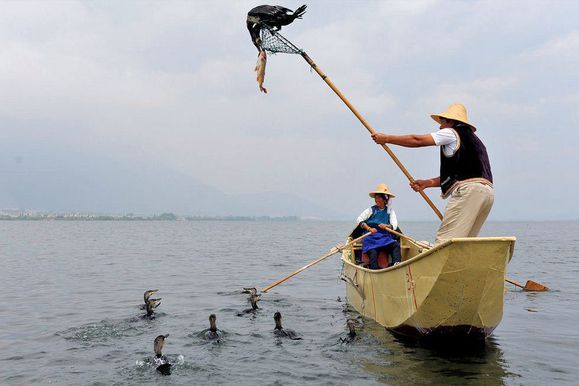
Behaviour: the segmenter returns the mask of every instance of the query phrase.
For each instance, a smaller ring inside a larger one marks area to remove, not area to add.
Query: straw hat
[[[440,124],[440,118],[452,119],[466,124],[470,126],[474,132],[477,129],[469,122],[466,109],[462,104],[457,103],[449,106],[447,111],[439,114],[435,114],[431,115],[434,120]]]
[[[369,193],[370,198],[374,198],[376,194],[383,194],[387,195],[391,197],[395,197],[395,195],[390,192],[387,185],[384,183],[382,183],[378,185],[375,190]]]

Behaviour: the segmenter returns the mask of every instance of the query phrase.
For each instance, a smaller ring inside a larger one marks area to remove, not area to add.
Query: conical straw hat
[[[390,192],[387,185],[384,183],[382,183],[378,185],[375,190],[369,193],[370,198],[374,198],[376,194],[383,194],[387,195],[391,197],[395,197],[395,195]]]
[[[464,105],[457,103],[449,106],[445,112],[439,114],[435,114],[431,115],[434,120],[440,124],[440,118],[452,119],[466,124],[470,126],[474,132],[477,129],[469,122],[466,109]]]

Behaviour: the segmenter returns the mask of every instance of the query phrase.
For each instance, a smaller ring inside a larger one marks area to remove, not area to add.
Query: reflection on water
[[[467,381],[469,385],[503,385],[509,380],[517,376],[513,373],[508,371],[500,345],[492,336],[483,344],[475,343],[471,345],[455,344],[448,345],[443,342],[429,343],[418,342],[414,340],[401,338],[390,333],[383,327],[371,320],[365,319],[364,329],[362,333],[371,335],[382,348],[376,355],[359,358],[361,366],[370,373],[374,374],[379,381],[391,385],[426,384],[463,384]],[[347,311],[353,316],[356,311]]]

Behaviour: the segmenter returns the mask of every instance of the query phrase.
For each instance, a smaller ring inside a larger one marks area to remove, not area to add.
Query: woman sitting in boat
[[[391,262],[387,265],[392,265],[401,262],[400,243],[386,229],[397,229],[398,225],[397,219],[394,210],[390,207],[389,202],[395,195],[390,192],[386,184],[380,183],[374,191],[370,192],[369,196],[375,200],[375,205],[371,206],[361,213],[357,220],[359,227],[368,232],[373,233],[362,240],[362,253],[367,254],[369,258],[369,269],[380,269],[378,262],[379,252],[384,251],[391,256]]]

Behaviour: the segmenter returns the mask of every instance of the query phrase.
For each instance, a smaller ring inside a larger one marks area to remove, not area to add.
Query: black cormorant
[[[258,305],[257,307],[257,303],[260,299],[261,295],[259,295],[254,291],[255,292],[251,292],[249,299],[251,306],[251,308],[243,310],[243,311],[238,313],[237,315],[239,316],[243,316],[244,314],[255,313],[255,311],[259,309]]]
[[[356,324],[355,320],[351,319],[347,319],[347,326],[349,330],[348,334],[344,338],[340,338],[340,341],[344,343],[349,343],[353,341],[356,337],[357,333],[356,332]]]
[[[162,354],[162,349],[166,339],[170,334],[166,334],[164,335],[160,335],[155,338],[154,343],[154,353],[155,351],[154,363],[156,366],[156,370],[160,372],[161,374],[166,375],[170,374],[171,365],[168,360],[167,357]]]
[[[161,298],[157,299],[148,299],[145,307],[146,311],[146,317],[153,318],[154,318],[154,311],[161,303]]]
[[[294,11],[281,6],[269,5],[262,5],[249,10],[247,18],[247,26],[253,43],[260,52],[262,50],[261,43],[260,33],[263,23],[277,31],[281,29],[281,27],[292,23],[296,18],[300,18],[305,12],[307,6],[303,5]]]
[[[293,330],[283,328],[281,322],[281,316],[280,312],[276,312],[274,315],[275,326],[274,331],[274,335],[278,337],[285,337],[294,340],[301,340],[302,338],[297,335]]]
[[[212,313],[209,317],[210,327],[208,331],[207,331],[205,335],[206,339],[211,340],[215,340],[219,341],[220,336],[221,336],[216,326],[216,315]]]
[[[141,305],[141,309],[146,309],[146,306],[149,299],[152,296],[157,292],[159,291],[158,289],[154,289],[152,290],[148,290],[144,292],[144,303],[145,304]]]

